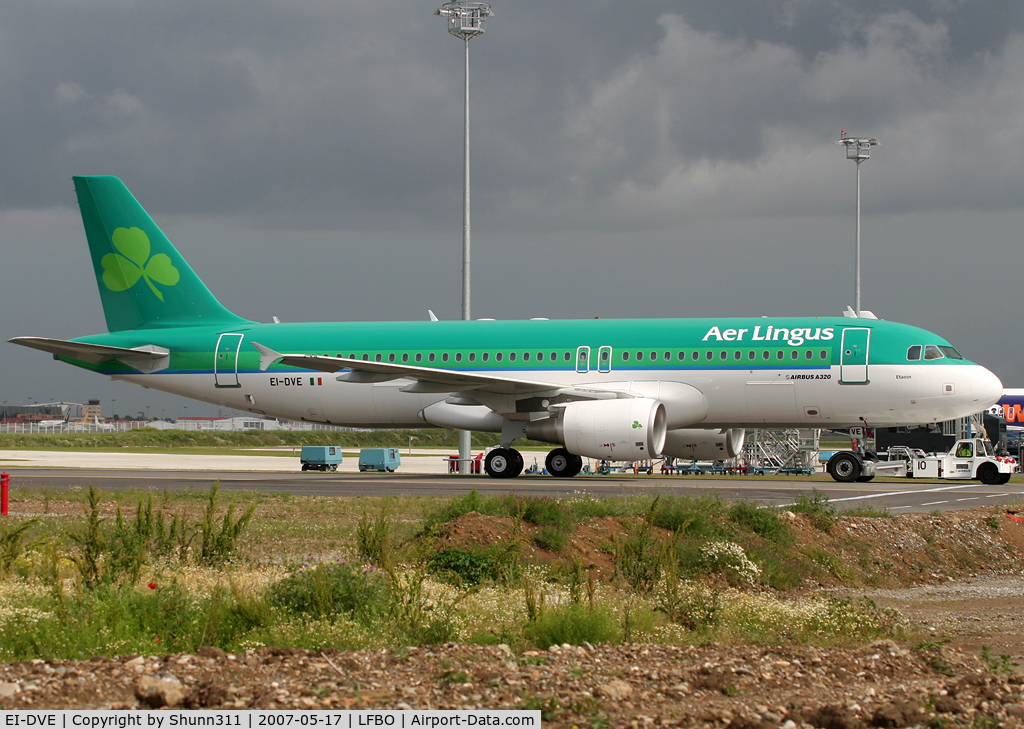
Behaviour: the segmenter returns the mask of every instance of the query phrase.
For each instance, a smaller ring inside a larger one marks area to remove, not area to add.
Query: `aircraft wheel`
[[[496,448],[489,452],[485,459],[484,467],[487,474],[493,478],[511,478],[519,475],[522,469],[522,458],[520,454],[512,449]]]
[[[827,467],[827,471],[832,478],[838,482],[848,483],[856,481],[861,474],[861,465],[860,460],[857,455],[851,452],[841,452],[834,455],[829,461]]]
[[[563,448],[557,448],[550,452],[546,458],[545,463],[548,473],[555,477],[566,478],[575,477],[582,469],[582,458],[569,452]]]
[[[517,476],[521,474],[524,468],[524,459],[521,453],[514,449],[509,449],[510,455],[511,453],[514,459],[515,472],[510,477]]]
[[[992,463],[984,463],[979,466],[976,476],[976,478],[986,485],[997,485],[1000,481],[1001,476],[996,465]]]

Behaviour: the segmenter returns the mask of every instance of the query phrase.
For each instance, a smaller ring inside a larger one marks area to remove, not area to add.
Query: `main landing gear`
[[[524,459],[520,452],[511,448],[495,448],[486,455],[484,466],[486,473],[493,478],[514,478],[522,472],[524,467]]]
[[[487,474],[493,478],[513,478],[519,475],[523,471],[524,463],[523,456],[516,449],[499,447],[490,451],[485,458],[484,467]],[[545,463],[548,473],[554,477],[569,478],[577,475],[582,470],[583,464],[582,457],[572,454],[563,448],[556,448],[547,455]]]
[[[549,474],[555,477],[569,478],[577,475],[582,469],[583,465],[583,461],[582,457],[572,454],[563,448],[556,448],[550,452],[546,458],[545,465]]]

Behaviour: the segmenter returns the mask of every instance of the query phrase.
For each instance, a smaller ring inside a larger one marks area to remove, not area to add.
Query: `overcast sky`
[[[999,375],[1007,387],[1024,385],[1021,264],[1024,223],[1024,3],[1016,0],[662,0],[565,2],[495,0],[485,36],[471,43],[473,314],[474,318],[836,315],[853,302],[855,166],[834,143],[842,130],[881,142],[863,167],[863,306],[880,317],[930,328]],[[69,338],[106,330],[70,178],[76,174],[118,174],[224,304],[242,316],[262,321],[426,319],[428,308],[447,320],[460,317],[463,48],[428,1],[249,0],[245,4],[191,0],[6,0],[0,13],[0,148],[1,339],[25,335]],[[217,409],[76,371],[39,352],[4,343],[2,401],[103,399],[105,413],[215,414]]]

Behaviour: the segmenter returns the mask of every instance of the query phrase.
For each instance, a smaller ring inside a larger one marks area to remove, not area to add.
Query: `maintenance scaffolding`
[[[758,429],[750,432],[744,448],[744,456],[750,473],[765,474],[812,474],[817,470],[819,457],[820,429],[796,429],[780,430]]]

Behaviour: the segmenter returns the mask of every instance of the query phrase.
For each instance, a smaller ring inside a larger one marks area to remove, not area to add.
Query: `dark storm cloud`
[[[837,313],[848,304],[854,167],[833,144],[841,128],[882,141],[864,171],[866,303],[883,316],[928,326],[961,343],[1012,384],[1024,383],[1024,369],[1002,339],[979,332],[971,307],[950,304],[962,287],[998,287],[1002,307],[1014,305],[1013,269],[999,262],[1017,256],[1024,162],[1024,9],[1019,0],[712,0],[563,3],[496,0],[486,36],[472,43],[474,311],[478,316],[625,316]],[[457,316],[462,184],[462,43],[448,35],[433,2],[254,1],[242,5],[194,0],[11,0],[0,15],[0,238],[6,258],[1,284],[9,302],[2,335],[73,336],[103,328],[68,178],[77,173],[121,175],[227,306],[262,320],[421,318],[428,307],[449,318]],[[39,353],[6,351],[8,368],[30,381]],[[941,277],[942,297],[916,264],[928,259],[933,280],[943,269],[935,255],[956,263]],[[387,277],[369,275],[387,261]]]
[[[70,4],[22,2],[4,16],[5,110],[7,174],[0,182],[3,206],[28,207],[65,203],[67,187],[54,181],[83,170],[117,172],[158,196],[167,212],[284,214],[279,224],[335,227],[343,217],[352,227],[378,226],[378,206],[402,220],[439,225],[438,207],[461,195],[461,46],[427,4],[253,2],[240,11],[225,4],[111,2]],[[700,163],[753,166],[783,148],[823,144],[843,126],[898,133],[937,111],[948,126],[977,103],[971,92],[987,82],[997,94],[1004,65],[1023,16],[1017,5],[946,2],[735,2],[546,4],[537,2],[497,4],[489,35],[473,44],[475,161],[478,205],[519,214],[516,199],[602,206],[630,185],[654,191]]]
[[[726,3],[712,0],[688,0],[681,11],[695,28],[702,31],[714,31],[729,37],[755,38],[796,48],[808,58],[832,48],[840,42],[861,37],[878,15],[903,10],[926,22],[941,21],[950,28],[951,51],[957,59],[964,60],[1002,45],[1008,37],[1024,29],[1024,7],[1014,0],[902,0],[898,2],[879,2],[875,0],[736,0]]]

